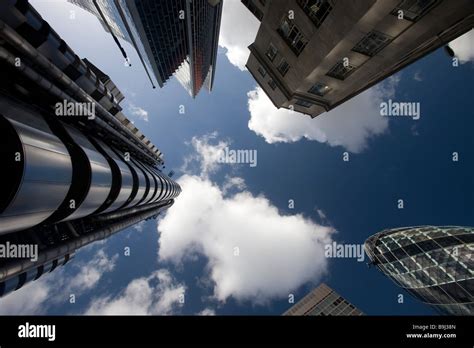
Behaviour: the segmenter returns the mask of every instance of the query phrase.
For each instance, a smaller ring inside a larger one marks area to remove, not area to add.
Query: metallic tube
[[[65,93],[49,81],[24,64],[15,68],[22,72],[26,76],[43,88],[47,90],[60,99],[67,100],[74,103],[77,102],[72,97]],[[155,159],[142,151],[142,149],[132,142],[126,137],[113,128],[107,123],[101,119],[96,117],[93,121],[102,129],[103,129],[117,137],[120,141],[124,142],[138,153],[140,153],[147,157],[153,164],[156,160]],[[0,58],[12,65],[15,66],[15,56],[2,47],[0,47]]]
[[[29,259],[20,259],[15,262],[0,268],[0,283],[12,278],[37,267],[46,264],[51,261],[75,253],[75,251],[93,242],[107,238],[112,235],[141,221],[149,218],[157,214],[164,209],[171,206],[172,202],[168,204],[145,210],[130,217],[125,220],[110,223],[109,225],[99,228],[95,231],[67,241],[59,245],[47,249],[39,253],[37,261],[32,261]]]
[[[47,71],[59,82],[72,92],[74,97],[76,97],[83,102],[94,103],[96,108],[105,121],[112,123],[115,127],[126,134],[135,144],[137,146],[155,161],[161,162],[161,159],[157,155],[141,142],[131,130],[123,126],[121,122],[109,113],[101,104],[97,102],[65,74],[46,58],[36,50],[25,40],[17,33],[1,20],[0,21],[0,35],[7,41],[28,56],[33,61]]]
[[[115,212],[104,214],[102,214],[92,217],[93,221],[104,221],[116,219],[122,217],[133,214],[142,212],[149,209],[152,209],[160,207],[168,206],[168,205],[170,201],[167,201],[163,202],[159,202],[151,204],[144,206],[138,206],[122,210]]]
[[[0,107],[6,119],[12,126],[21,142],[21,149],[12,149],[11,156],[14,156],[16,150],[21,160],[21,180],[14,196],[0,215],[0,235],[32,227],[42,222],[54,213],[64,200],[71,185],[72,173],[72,161],[68,150],[58,137],[53,133],[42,116],[28,109],[16,105],[11,101],[0,97]]]

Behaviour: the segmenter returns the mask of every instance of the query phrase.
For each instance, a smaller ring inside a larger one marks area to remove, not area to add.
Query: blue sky
[[[434,314],[430,308],[412,299],[378,271],[354,259],[329,259],[324,256],[324,246],[330,242],[361,244],[369,236],[385,228],[412,225],[473,225],[474,211],[473,178],[474,158],[472,85],[473,81],[472,45],[466,49],[466,42],[455,43],[463,63],[454,68],[443,50],[438,50],[338,108],[313,120],[303,115],[275,109],[244,67],[247,46],[257,23],[238,0],[227,0],[225,5],[214,89],[210,94],[203,90],[194,101],[174,78],[161,89],[152,89],[134,51],[127,43],[123,43],[133,67],[126,67],[118,49],[95,17],[67,3],[36,0],[32,4],[80,57],[87,58],[109,75],[125,95],[124,112],[165,155],[166,170],[173,169],[183,191],[172,208],[157,220],[149,220],[79,251],[70,263],[0,300],[0,312],[14,314],[252,314],[279,315],[289,307],[288,296],[294,293],[296,300],[324,281],[367,314],[380,315]],[[417,102],[422,106],[420,120],[399,117],[383,118],[379,112],[379,103],[388,99]],[[216,153],[224,148],[257,150],[258,164],[255,168],[245,164],[216,164]],[[397,199],[404,199],[404,209],[397,209]],[[452,162],[452,152],[458,152],[460,161]],[[399,293],[404,294],[404,304],[397,301]],[[349,153],[350,161],[343,161],[344,152]],[[179,114],[180,105],[185,105],[185,114]],[[130,248],[130,256],[124,255],[124,248]],[[75,10],[75,19],[70,18],[70,10]],[[247,31],[232,30],[240,25]],[[76,303],[69,303],[73,293]]]

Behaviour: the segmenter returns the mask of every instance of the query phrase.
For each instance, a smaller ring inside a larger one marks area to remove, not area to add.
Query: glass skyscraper
[[[431,305],[440,313],[455,315],[474,315],[474,265],[472,254],[474,247],[474,228],[468,227],[446,226],[421,226],[387,229],[368,238],[365,244],[365,250],[374,265],[397,284],[419,300]]]
[[[218,42],[222,9],[222,0],[97,0],[93,1],[75,0],[68,1],[90,12],[98,18],[105,30],[129,42],[134,46],[147,73],[150,68],[161,88],[173,74],[191,96],[195,97],[203,86],[211,92],[215,74]]]

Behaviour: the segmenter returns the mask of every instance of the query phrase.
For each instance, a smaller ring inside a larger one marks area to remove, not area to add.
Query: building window
[[[343,61],[340,61],[332,67],[330,71],[326,74],[329,76],[340,80],[343,80],[353,73],[356,68],[356,67],[350,64],[346,64],[345,66]]]
[[[270,79],[268,82],[268,84],[272,90],[275,90],[276,88],[276,84],[273,79]]]
[[[282,76],[285,76],[288,71],[290,66],[284,58],[283,57],[279,65],[278,66],[277,70],[279,71]]]
[[[309,108],[314,104],[306,100],[300,99],[296,99],[295,105],[297,105],[302,106],[306,108]]]
[[[277,31],[297,56],[300,54],[307,44],[307,40],[296,25],[289,19],[285,16],[282,21]]]
[[[403,13],[403,18],[412,21],[417,21],[439,2],[439,0],[403,0],[392,10],[391,14],[397,16]]]
[[[273,62],[278,52],[278,50],[270,43],[268,50],[267,48],[266,56],[267,56],[269,60]]]
[[[265,77],[267,73],[265,69],[261,66],[258,68],[258,72],[262,75],[260,76]]]
[[[303,10],[306,14],[312,21],[317,28],[321,27],[320,26],[326,18],[333,8],[331,2],[327,0],[297,0],[298,3]]]
[[[323,96],[328,93],[331,89],[330,87],[324,84],[320,83],[315,83],[308,91],[309,93],[317,95],[322,97]]]
[[[352,50],[359,53],[372,57],[374,56],[390,43],[392,41],[392,37],[377,31],[373,30],[364,36],[357,44]]]
[[[253,13],[257,19],[261,21],[263,18],[263,12],[254,4],[253,0],[242,0],[242,2],[249,10],[249,11]]]

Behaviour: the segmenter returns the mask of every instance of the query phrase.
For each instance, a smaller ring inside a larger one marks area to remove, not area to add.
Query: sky
[[[34,0],[30,2],[79,56],[88,59],[109,75],[125,96],[123,111],[147,137],[163,152],[167,170],[173,170],[182,190],[174,205],[157,219],[144,221],[107,239],[80,249],[69,263],[0,300],[0,314],[46,314],[279,315],[291,306],[289,299],[292,294],[297,301],[323,281],[365,313],[371,315],[433,315],[433,309],[411,298],[377,270],[354,258],[327,258],[324,247],[332,242],[362,245],[366,238],[386,228],[420,225],[474,225],[473,169],[474,165],[473,115],[474,103],[472,96],[474,48],[472,31],[450,44],[461,62],[456,68],[441,48],[333,110],[314,119],[288,110],[276,109],[245,68],[249,46],[255,36],[259,23],[238,0],[228,0],[224,2],[215,84],[212,92],[203,91],[193,100],[173,77],[162,89],[152,89],[132,47],[127,42],[121,42],[130,57],[131,67],[125,66],[118,48],[93,15],[63,1]],[[417,120],[404,117],[381,117],[380,103],[389,100],[421,103],[421,117]],[[257,151],[257,165],[218,163],[219,154],[224,148]],[[404,209],[398,209],[398,199],[403,199]],[[458,153],[458,161],[452,161],[453,151]],[[404,295],[404,302],[399,304],[399,293]]]

